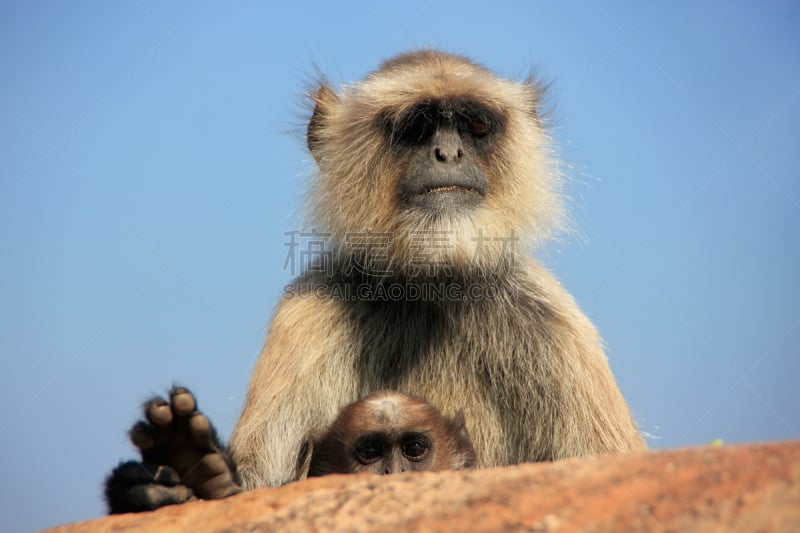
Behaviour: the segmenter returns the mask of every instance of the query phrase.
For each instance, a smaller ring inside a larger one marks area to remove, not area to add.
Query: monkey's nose
[[[464,153],[460,138],[457,132],[449,129],[438,129],[432,139],[432,155],[434,160],[439,163],[457,163],[463,158]]]
[[[463,157],[463,150],[460,148],[447,148],[439,146],[434,147],[434,154],[436,161],[444,163],[453,162],[457,161]]]

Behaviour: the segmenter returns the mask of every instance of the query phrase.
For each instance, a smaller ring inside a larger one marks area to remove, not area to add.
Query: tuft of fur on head
[[[561,175],[540,112],[543,86],[531,78],[520,82],[504,79],[464,57],[433,50],[421,50],[400,55],[385,62],[361,82],[344,86],[338,93],[323,79],[310,96],[315,108],[308,127],[308,143],[318,167],[309,201],[311,219],[323,231],[330,232],[338,253],[347,257],[359,251],[351,244],[355,234],[386,234],[389,239],[387,263],[390,269],[405,271],[422,248],[424,257],[458,266],[493,267],[482,263],[480,251],[491,261],[511,250],[522,254],[528,246],[539,244],[565,228]],[[476,208],[437,216],[430,213],[401,208],[397,193],[402,162],[391,149],[379,123],[381,117],[402,115],[421,101],[467,97],[502,112],[507,124],[484,171],[490,179],[484,202]]]

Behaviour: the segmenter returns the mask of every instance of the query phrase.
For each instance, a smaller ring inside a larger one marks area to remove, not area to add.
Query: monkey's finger
[[[157,398],[152,400],[146,405],[145,412],[146,418],[152,423],[157,426],[165,426],[171,423],[173,419],[173,413],[168,402],[167,402],[162,398]]]
[[[118,466],[112,473],[115,478],[120,481],[120,484],[135,485],[149,484],[155,482],[167,486],[175,486],[179,484],[181,480],[177,471],[170,466],[130,461]]]
[[[150,448],[156,443],[156,438],[155,429],[149,424],[143,421],[139,421],[133,426],[129,432],[129,437],[134,445],[141,450],[145,450]]]
[[[197,413],[189,418],[189,426],[193,442],[199,446],[204,447],[211,447],[212,435],[211,424],[209,420],[204,414]]]
[[[136,510],[140,511],[153,510],[167,505],[183,503],[194,500],[195,498],[191,490],[187,487],[180,485],[172,487],[154,484],[132,486],[119,496],[128,504],[124,511]]]
[[[191,473],[185,475],[184,482],[194,490],[197,495],[205,499],[219,499],[241,492],[241,488],[234,480],[230,468],[221,455],[217,453],[212,453],[204,456],[195,466]]]
[[[161,484],[167,486],[174,486],[180,484],[180,477],[177,471],[173,467],[162,465],[158,465],[153,472],[152,479]]]
[[[176,416],[186,416],[192,413],[196,410],[196,402],[192,393],[188,389],[181,387],[175,387],[171,392],[171,398],[172,408]]]

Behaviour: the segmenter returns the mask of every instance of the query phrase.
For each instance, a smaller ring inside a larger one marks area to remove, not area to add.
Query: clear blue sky
[[[141,2],[3,2],[0,6],[0,420],[0,520],[3,531],[22,531],[101,516],[100,481],[118,460],[134,456],[126,435],[142,401],[177,380],[194,388],[204,409],[227,437],[237,419],[270,316],[290,273],[284,269],[284,232],[303,228],[298,209],[312,163],[304,148],[302,92],[316,65],[336,82],[358,79],[397,51],[428,44],[468,55],[506,76],[521,76],[534,66],[553,86],[556,137],[572,183],[569,190],[580,234],[566,235],[541,254],[605,335],[611,366],[653,448],[704,444],[716,438],[735,443],[800,437],[800,21],[800,4],[792,1],[712,2],[501,2],[424,2],[381,3]]]

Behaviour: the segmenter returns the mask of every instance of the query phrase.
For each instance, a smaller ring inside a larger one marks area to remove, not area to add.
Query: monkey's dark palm
[[[144,419],[137,422],[130,431],[131,440],[140,451],[142,460],[122,463],[112,471],[105,484],[105,496],[111,513],[133,512],[151,510],[167,505],[185,502],[196,498],[209,499],[223,498],[241,491],[235,464],[207,417],[197,410],[197,402],[188,388],[172,387],[169,401],[159,397],[152,399],[144,404]]]

